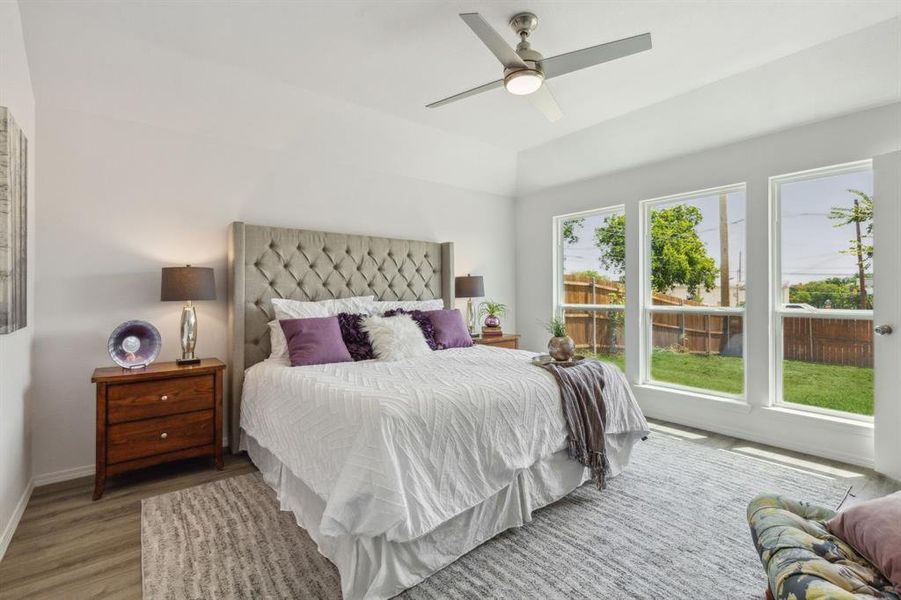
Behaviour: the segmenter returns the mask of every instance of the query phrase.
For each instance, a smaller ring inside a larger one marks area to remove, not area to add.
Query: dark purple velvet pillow
[[[393,309],[384,312],[383,316],[390,317],[400,315],[409,315],[418,325],[422,332],[427,343],[431,350],[439,350],[445,348],[436,341],[435,331],[427,312],[416,310]]]
[[[291,366],[300,366],[344,362],[348,362],[352,359],[342,339],[337,316],[326,317],[279,320],[286,338]]]
[[[435,333],[435,342],[443,348],[469,347],[473,345],[473,340],[464,322],[462,315],[458,309],[428,311],[425,313],[430,320]]]
[[[375,355],[367,334],[362,328],[362,321],[365,315],[348,313],[340,313],[337,316],[343,341],[349,353],[354,361],[374,359]]]

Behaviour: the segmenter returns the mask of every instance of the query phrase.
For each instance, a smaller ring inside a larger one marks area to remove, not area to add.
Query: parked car
[[[784,309],[795,310],[800,310],[808,312],[818,312],[821,310],[807,303],[789,303],[784,305]]]

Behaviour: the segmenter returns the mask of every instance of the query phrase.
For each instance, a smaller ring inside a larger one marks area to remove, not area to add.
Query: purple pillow
[[[469,347],[473,345],[473,340],[464,322],[462,315],[458,309],[451,309],[449,310],[442,310],[428,311],[425,313],[430,320],[435,333],[435,342],[443,348]]]
[[[342,339],[337,316],[326,317],[279,320],[286,338],[291,366],[300,366],[344,362],[352,361],[351,356]]]
[[[409,315],[417,324],[422,332],[425,339],[431,350],[439,350],[445,348],[436,341],[435,332],[431,320],[426,312],[418,310],[393,309],[384,312],[382,316],[389,317],[400,315]]]
[[[354,361],[367,360],[376,358],[367,333],[362,328],[362,321],[365,316],[361,314],[341,313],[337,315],[342,339],[350,355]]]

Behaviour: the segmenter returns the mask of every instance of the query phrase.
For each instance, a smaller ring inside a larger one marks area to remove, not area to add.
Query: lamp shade
[[[484,296],[483,276],[476,276],[468,275],[466,276],[459,276],[455,278],[455,296],[459,298],[474,298]]]
[[[213,268],[193,267],[188,265],[184,267],[162,267],[161,288],[161,301],[216,300],[216,295]]]

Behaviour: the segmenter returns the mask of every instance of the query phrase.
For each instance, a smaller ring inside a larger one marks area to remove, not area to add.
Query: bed
[[[284,360],[267,358],[272,297],[313,300],[372,294],[383,300],[443,299],[446,307],[453,306],[453,245],[259,226],[233,223],[229,235],[230,440],[233,450],[246,450],[278,497],[281,509],[290,511],[340,573],[344,598],[388,598],[412,586],[505,529],[526,524],[534,511],[563,497],[588,479],[587,469],[566,457],[566,432],[557,385],[550,374],[529,364],[533,353],[485,346],[451,349],[397,361],[370,361],[291,367]],[[611,477],[619,473],[628,461],[632,445],[647,433],[643,416],[631,397],[608,403],[607,449]]]

